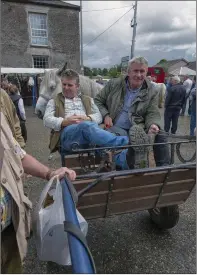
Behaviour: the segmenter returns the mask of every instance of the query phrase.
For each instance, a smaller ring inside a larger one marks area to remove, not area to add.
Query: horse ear
[[[64,66],[63,66],[61,70],[60,68],[57,72],[57,75],[60,76],[61,75],[63,71],[67,69],[68,62],[65,62]]]

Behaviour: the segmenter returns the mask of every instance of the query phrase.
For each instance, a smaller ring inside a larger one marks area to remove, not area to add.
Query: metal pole
[[[83,59],[83,33],[82,18],[82,1],[80,1],[80,33],[81,49],[81,53],[80,51],[81,55],[80,59],[81,74],[84,75]]]
[[[136,33],[137,21],[137,1],[135,1],[134,12],[134,16],[133,21],[134,19],[133,25],[131,22],[131,27],[133,27],[133,35],[132,39],[131,52],[131,60],[134,56],[135,44]]]

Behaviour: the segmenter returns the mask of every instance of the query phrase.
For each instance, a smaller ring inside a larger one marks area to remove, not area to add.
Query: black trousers
[[[24,140],[26,144],[27,138],[27,131],[25,121],[20,120],[21,133],[24,139]]]
[[[164,114],[164,130],[167,132],[169,132],[171,126],[171,128],[171,133],[174,134],[176,133],[178,124],[178,121],[180,113],[180,109],[166,108]],[[171,125],[171,123],[172,124],[172,128]]]

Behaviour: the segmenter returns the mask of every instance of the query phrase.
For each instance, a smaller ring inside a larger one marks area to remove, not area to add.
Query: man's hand
[[[74,170],[69,169],[66,167],[62,167],[56,170],[51,172],[50,177],[51,179],[54,176],[59,176],[59,179],[62,179],[65,175],[66,173],[68,177],[71,181],[74,181],[76,177],[76,174]]]
[[[87,116],[83,115],[80,115],[76,116],[79,120],[84,121],[91,121],[91,118]]]
[[[74,116],[71,116],[63,120],[61,126],[64,127],[74,124],[77,124],[81,122],[81,119],[79,117],[81,116],[72,115]]]
[[[108,128],[112,127],[113,125],[113,123],[111,117],[107,115],[104,120],[105,127]]]
[[[159,131],[159,127],[157,125],[153,124],[152,124],[149,129],[148,134],[157,134]]]

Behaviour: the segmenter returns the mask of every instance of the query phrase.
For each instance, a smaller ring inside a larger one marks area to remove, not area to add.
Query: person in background
[[[1,88],[8,93],[9,93],[9,90],[11,85],[8,81],[7,79],[2,79],[1,84]]]
[[[20,144],[21,148],[24,148],[25,146],[24,138],[22,137],[20,123],[19,119],[16,112],[16,109],[10,97],[5,90],[1,89],[0,99],[1,111],[5,116],[9,123],[12,133],[12,134],[18,143]]]
[[[196,76],[194,76],[192,86],[189,94],[189,102],[188,115],[190,116],[191,115],[191,111],[192,97],[190,95],[191,95],[191,91],[194,90],[192,89],[196,87]]]
[[[15,106],[19,120],[20,120],[20,124],[22,135],[24,139],[24,140],[26,144],[27,139],[27,135],[26,122],[26,116],[25,112],[24,103],[22,98],[21,95],[18,94],[18,89],[16,85],[12,84],[11,85],[9,91],[9,95]]]
[[[172,122],[171,133],[174,134],[175,134],[177,130],[178,121],[180,113],[181,108],[182,108],[185,101],[186,90],[184,86],[180,84],[180,78],[177,76],[175,76],[171,78],[171,88],[169,88],[165,102],[164,122],[164,130],[168,133],[170,129],[171,124]]]
[[[186,90],[186,94],[184,103],[182,109],[182,111],[180,115],[183,116],[185,115],[185,111],[186,109],[187,103],[190,93],[192,85],[192,81],[187,74],[184,78],[183,86],[184,86]]]
[[[70,180],[75,180],[76,175],[74,171],[69,169],[66,167],[62,167],[56,170],[53,170],[39,162],[35,158],[28,154],[22,149],[17,140],[24,146],[24,142],[20,131],[20,127],[16,127],[19,123],[18,117],[9,112],[13,110],[15,113],[15,109],[10,99],[6,97],[6,92],[1,89],[1,97],[4,97],[1,101],[1,106],[2,108],[2,103],[7,104],[1,110],[1,141],[0,145],[1,157],[0,163],[1,175],[1,222],[1,273],[6,274],[15,274],[22,273],[22,269],[23,261],[27,251],[27,239],[30,235],[30,211],[32,207],[30,200],[25,196],[23,186],[22,178],[24,172],[43,179],[48,180],[55,176],[59,176],[60,180],[66,173]]]
[[[191,105],[191,110],[190,125],[190,135],[193,136],[195,135],[196,121],[196,75],[194,79],[195,81],[195,85],[191,91],[190,97]]]

